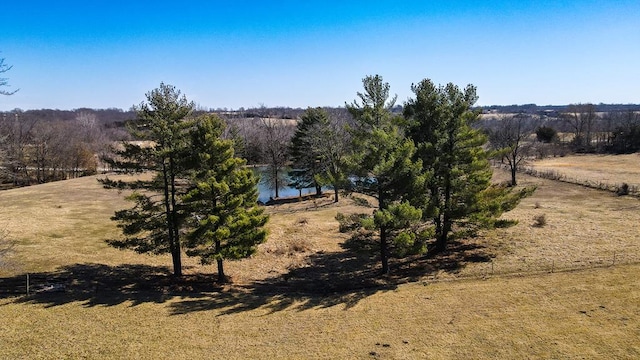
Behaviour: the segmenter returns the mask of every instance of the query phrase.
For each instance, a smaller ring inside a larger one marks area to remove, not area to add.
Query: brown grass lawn
[[[186,258],[185,280],[171,281],[168,256],[143,255],[108,248],[102,240],[119,235],[113,223],[108,220],[113,211],[127,205],[116,191],[103,191],[93,177],[0,192],[0,228],[5,228],[14,245],[0,272],[0,359],[119,358],[323,359],[572,358],[640,358],[640,203],[637,199],[521,175],[521,184],[537,184],[538,190],[504,218],[520,221],[513,227],[491,231],[452,244],[453,251],[439,258],[392,262],[393,277],[385,279],[376,278],[377,262],[369,253],[345,247],[346,236],[337,232],[336,212],[371,212],[346,198],[336,205],[327,200],[270,207],[269,239],[253,258],[226,264],[234,284],[220,287],[212,283],[214,269]],[[62,290],[23,296],[26,272],[34,286],[57,286]],[[534,226],[534,218],[545,214],[545,226]],[[496,181],[507,175],[496,173]]]

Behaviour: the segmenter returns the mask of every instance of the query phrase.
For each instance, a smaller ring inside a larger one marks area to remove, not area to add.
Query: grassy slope
[[[98,280],[76,291],[41,294],[28,298],[0,293],[0,358],[410,358],[583,358],[636,358],[640,356],[640,313],[639,266],[634,264],[549,274],[456,281],[431,281],[431,277],[452,278],[486,272],[488,263],[466,262],[456,271],[436,270],[420,282],[379,289],[320,295],[255,292],[241,285],[307,267],[313,257],[328,257],[345,252],[339,245],[345,237],[335,231],[334,212],[364,211],[345,201],[338,206],[326,204],[312,205],[304,212],[294,206],[271,208],[270,240],[260,248],[258,255],[249,260],[229,264],[229,272],[238,286],[195,292],[136,289],[137,279],[118,264],[145,264],[150,273],[170,264],[169,258],[140,255],[108,248],[101,240],[118,234],[108,217],[125,204],[117,192],[104,192],[91,177],[0,193],[2,225],[16,242],[10,268],[0,269],[0,288],[28,272],[46,272],[53,276],[64,266],[70,267],[65,276],[89,269]],[[474,240],[477,249],[492,257],[496,269],[528,270],[522,264],[576,261],[589,265],[592,258],[617,251],[638,255],[638,201],[566,184],[558,184],[538,179],[522,178],[539,184],[539,191],[506,217],[520,219],[518,226],[493,232]],[[105,279],[117,275],[130,281],[112,291],[99,291]],[[550,224],[542,228],[531,227],[532,217],[543,211]],[[190,260],[188,273],[213,272]],[[336,258],[335,266],[345,263],[346,258]]]

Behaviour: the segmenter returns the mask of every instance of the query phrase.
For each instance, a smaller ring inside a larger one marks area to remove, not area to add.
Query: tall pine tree
[[[110,240],[110,245],[121,248],[129,248],[141,253],[170,253],[172,257],[174,275],[182,276],[180,230],[183,214],[180,209],[180,197],[184,189],[183,183],[184,171],[181,161],[189,152],[187,130],[191,125],[189,118],[194,108],[194,104],[172,86],[161,83],[159,87],[146,94],[147,101],[136,108],[138,118],[130,125],[130,133],[139,142],[124,142],[121,149],[116,151],[116,156],[107,160],[115,170],[130,174],[151,173],[152,177],[148,179],[141,177],[131,181],[102,179],[103,185],[108,188],[131,189],[135,191],[127,198],[136,204],[131,208],[117,211],[112,219],[116,221],[126,237],[121,240]]]
[[[322,108],[308,108],[301,117],[300,121],[297,125],[289,147],[290,157],[293,163],[294,170],[290,171],[290,176],[297,180],[301,187],[306,187],[313,186],[316,190],[316,195],[321,195],[321,185],[318,181],[318,177],[324,170],[324,165],[321,161],[321,156],[318,149],[313,147],[311,141],[313,134],[320,123],[324,122],[328,122],[328,114]]]
[[[215,115],[203,115],[197,119],[196,125],[190,133],[193,154],[190,159],[193,186],[183,199],[191,220],[186,245],[188,255],[200,257],[202,264],[217,263],[218,275],[218,282],[226,282],[222,261],[245,258],[254,253],[257,245],[266,240],[266,231],[263,227],[269,218],[263,212],[263,208],[257,206],[258,191],[257,186],[258,180],[250,169],[246,168],[244,160],[234,156],[233,140],[223,140],[221,136],[224,128],[223,122]]]
[[[295,169],[291,174],[302,183],[316,187],[316,194],[320,195],[322,186],[329,185],[334,188],[334,201],[339,202],[339,190],[346,180],[344,169],[344,162],[348,149],[348,135],[343,126],[329,116],[326,110],[319,108],[309,108],[304,112],[291,140],[290,153]]]
[[[463,90],[450,83],[445,86],[435,86],[428,78],[412,86],[415,97],[405,104],[404,115],[408,122],[408,134],[417,146],[416,159],[421,161],[424,167],[423,172],[426,176],[422,193],[423,197],[414,198],[422,208],[424,217],[433,221],[436,239],[435,246],[429,250],[436,252],[444,250],[456,223],[461,225],[473,223],[484,225],[491,224],[501,213],[514,207],[527,191],[511,194],[511,190],[504,187],[491,185],[492,170],[488,160],[489,153],[485,150],[486,136],[471,126],[479,119],[479,113],[471,108],[477,100],[476,88],[470,84]]]
[[[400,119],[393,116],[390,109],[394,106],[395,98],[389,100],[389,84],[383,82],[382,77],[376,75],[363,78],[364,93],[357,93],[360,100],[346,106],[354,119],[355,124],[351,131],[354,149],[349,162],[355,174],[359,177],[358,190],[375,197],[378,201],[378,209],[374,217],[374,225],[379,231],[380,255],[383,275],[389,273],[389,251],[395,240],[401,240],[402,246],[406,244],[411,237],[404,230],[415,220],[415,215],[422,213],[406,202],[416,184],[421,178],[419,174],[420,162],[413,162],[415,147],[411,140],[405,138],[398,124]]]

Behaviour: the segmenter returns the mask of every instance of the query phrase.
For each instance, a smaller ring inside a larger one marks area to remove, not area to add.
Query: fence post
[[[554,273],[555,267],[555,260],[552,260],[552,268],[551,272]]]

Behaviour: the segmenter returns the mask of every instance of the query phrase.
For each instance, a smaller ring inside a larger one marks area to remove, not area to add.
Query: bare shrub
[[[276,255],[286,255],[290,256],[296,253],[303,253],[311,250],[311,243],[305,238],[294,238],[290,240],[276,245],[275,244],[275,248],[271,248],[267,249],[267,252],[272,253]]]
[[[628,184],[626,183],[622,183],[617,189],[616,194],[620,196],[629,195],[630,191],[630,188]]]
[[[296,238],[289,242],[289,253],[304,252],[311,250],[311,246],[310,242],[306,239],[300,238]]]
[[[541,215],[536,215],[534,218],[534,222],[533,226],[538,227],[544,227],[547,223],[546,215],[544,214],[539,214]]]
[[[369,217],[371,215],[365,214],[350,214],[346,215],[342,213],[338,213],[335,218],[339,223],[339,230],[341,233],[345,233],[353,231],[358,229],[362,227],[362,219]]]

